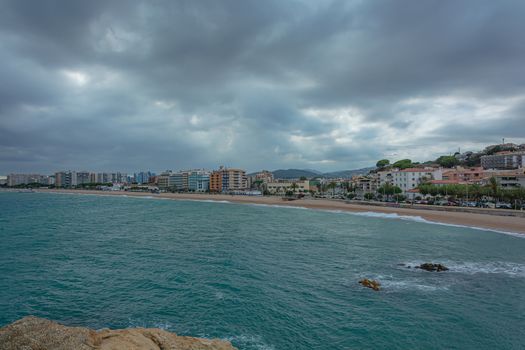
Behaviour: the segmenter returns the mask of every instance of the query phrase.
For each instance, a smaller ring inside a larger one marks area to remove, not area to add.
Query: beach
[[[403,216],[419,217],[431,222],[480,228],[511,233],[525,234],[525,217],[479,214],[479,213],[433,210],[426,207],[424,209],[391,207],[374,205],[352,204],[341,200],[321,199],[301,199],[290,201],[283,201],[281,197],[265,196],[252,196],[197,193],[164,193],[156,194],[140,192],[82,190],[66,190],[40,189],[34,191],[49,193],[72,193],[94,195],[119,195],[143,197],[164,198],[179,200],[189,200],[226,201],[235,203],[298,207],[321,210],[336,210],[360,213],[376,213]]]

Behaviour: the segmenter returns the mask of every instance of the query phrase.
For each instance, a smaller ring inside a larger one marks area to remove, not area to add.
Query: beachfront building
[[[37,183],[43,185],[50,185],[49,177],[45,175],[35,174],[9,174],[6,178],[6,182],[7,186],[12,186],[10,187],[22,185],[33,184]]]
[[[247,189],[248,183],[245,170],[234,168],[228,168],[221,166],[219,170],[213,171],[210,175],[210,185],[209,183],[210,192],[221,192],[242,191]]]
[[[264,183],[266,183],[273,182],[274,178],[273,173],[269,171],[265,170],[263,170],[255,174],[254,179],[254,181],[261,181]]]
[[[222,190],[222,172],[220,171],[212,171],[210,175],[209,186],[210,192],[221,192]]]
[[[77,175],[75,171],[61,171],[55,173],[55,186],[61,188],[68,188],[75,187],[77,184]]]
[[[174,173],[170,174],[169,179],[169,187],[177,191],[188,191],[189,187],[189,173],[186,171],[181,171]]]
[[[491,155],[486,155],[481,157],[481,166],[485,169],[516,169],[520,168],[525,167],[525,152],[521,151],[517,152],[499,152],[495,154]]]
[[[155,174],[149,171],[146,172],[142,171],[141,172],[135,173],[133,177],[133,181],[138,184],[146,184],[150,182],[150,178],[154,176]]]
[[[417,188],[421,183],[428,182],[432,180],[442,180],[443,170],[440,168],[408,168],[402,170],[396,171],[392,173],[393,179],[393,185],[398,187],[404,192],[402,193],[406,195],[411,193],[407,191]]]
[[[376,178],[377,176],[380,185],[388,184],[393,186],[394,182],[394,178],[393,173],[398,171],[400,171],[396,168],[387,170],[382,171],[378,171],[376,174]]]
[[[159,188],[160,189],[164,190],[170,187],[170,176],[172,173],[171,169],[166,171],[157,176],[157,184]]]
[[[89,172],[85,171],[81,171],[76,173],[76,181],[77,185],[87,184],[91,183],[91,177]]]
[[[494,173],[493,175],[496,179],[497,183],[501,186],[502,189],[525,188],[525,174],[523,169],[510,172],[502,172]]]
[[[375,175],[360,176],[356,176],[352,177],[351,181],[351,185],[355,193],[358,198],[364,198],[365,194],[370,193],[376,193],[380,185],[379,182],[379,178],[376,173]]]
[[[445,181],[449,181],[452,183],[481,183],[487,176],[488,178],[488,173],[481,167],[467,168],[459,167],[459,166],[454,169],[443,169],[442,180]]]
[[[0,176],[0,186],[8,185],[7,184],[7,176]]]
[[[267,182],[266,187],[267,191],[271,194],[286,194],[286,192],[292,191],[296,194],[310,192],[310,183],[308,179],[303,181],[281,181]]]
[[[188,185],[189,191],[200,192],[205,192],[209,191],[210,185],[210,172],[205,170],[193,170],[189,172],[188,181]]]
[[[224,168],[222,174],[222,187],[223,191],[233,191],[246,190],[248,186],[247,185],[247,179],[245,170],[234,168]]]

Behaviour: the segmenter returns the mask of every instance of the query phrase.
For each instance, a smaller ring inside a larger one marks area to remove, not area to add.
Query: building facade
[[[145,172],[143,172],[135,173],[133,177],[134,182],[135,182],[139,184],[146,184],[150,182],[150,178],[154,176],[155,174],[149,171]]]
[[[221,192],[222,190],[222,172],[220,171],[214,171],[210,173],[209,186],[210,192]]]
[[[525,152],[502,152],[492,155],[486,155],[481,157],[481,166],[485,169],[517,169],[525,166]]]
[[[7,186],[15,186],[31,184],[37,183],[43,185],[50,185],[49,177],[45,175],[35,174],[8,174],[6,180]]]
[[[213,171],[210,175],[210,185],[209,183],[210,192],[220,192],[239,191],[246,190],[248,186],[248,183],[245,171],[241,169],[235,168],[226,168],[221,166],[219,170]]]
[[[198,192],[205,192],[209,191],[210,187],[210,172],[203,170],[194,170],[189,173],[188,180],[188,185],[189,191]]]
[[[271,194],[286,194],[286,192],[292,191],[296,194],[310,192],[310,183],[308,179],[303,181],[294,181],[296,182],[288,181],[278,181],[270,182],[266,183],[266,187],[267,191]]]
[[[398,187],[402,190],[405,195],[411,190],[417,188],[420,184],[424,182],[428,182],[432,180],[442,180],[443,169],[427,168],[408,168],[406,169],[400,170],[392,173],[393,181],[393,185]]]

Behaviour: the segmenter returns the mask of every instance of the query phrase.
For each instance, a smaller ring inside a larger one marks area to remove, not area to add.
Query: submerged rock
[[[181,336],[157,328],[139,328],[115,330],[105,329],[97,331],[81,327],[67,327],[52,321],[31,316],[27,316],[0,329],[0,349],[5,350],[16,350],[20,349],[31,350],[42,350],[46,349],[61,350],[68,350],[72,349],[85,350],[149,350],[166,349],[189,350],[236,350],[228,341],[213,339],[213,340]]]
[[[424,263],[420,265],[415,267],[416,268],[422,269],[428,271],[434,271],[438,272],[450,270],[448,268],[441,264],[428,263]]]
[[[365,287],[370,288],[376,291],[379,291],[380,289],[380,285],[381,285],[378,281],[367,279],[366,278],[359,281],[360,285],[361,284]]]

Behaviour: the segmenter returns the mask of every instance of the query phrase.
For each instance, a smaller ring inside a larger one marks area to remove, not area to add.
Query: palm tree
[[[294,194],[295,194],[296,190],[298,187],[297,183],[293,182],[291,186],[291,188]]]
[[[496,178],[493,175],[489,180],[489,185],[491,189],[492,195],[494,200],[496,200],[498,193],[499,185]]]
[[[333,181],[329,183],[327,187],[332,189],[332,196],[336,195],[335,194],[335,189],[337,186],[336,182]]]

